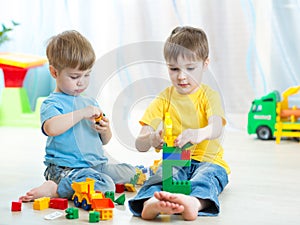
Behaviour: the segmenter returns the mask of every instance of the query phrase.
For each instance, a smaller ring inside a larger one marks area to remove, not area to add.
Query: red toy
[[[13,201],[11,205],[11,211],[21,211],[22,203],[22,201],[15,202]]]
[[[68,199],[60,198],[54,198],[50,199],[49,207],[51,208],[64,210],[68,208]]]
[[[114,192],[119,193],[123,193],[125,191],[125,187],[124,184],[118,183],[116,185],[115,183],[116,191]]]

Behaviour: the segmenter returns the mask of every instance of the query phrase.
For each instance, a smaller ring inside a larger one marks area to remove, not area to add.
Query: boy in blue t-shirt
[[[87,88],[89,84],[91,69],[95,61],[95,54],[90,42],[77,31],[67,31],[52,37],[49,41],[46,52],[49,62],[49,69],[52,76],[56,81],[56,88],[43,103],[41,107],[41,121],[43,133],[48,137],[46,145],[45,165],[47,166],[44,175],[46,180],[42,185],[31,190],[19,199],[25,201],[30,201],[40,197],[54,197],[71,198],[74,192],[71,187],[72,182],[85,181],[87,177],[95,179],[95,190],[99,190],[103,192],[110,191],[115,191],[115,183],[128,183],[135,174],[135,168],[127,164],[107,164],[108,159],[104,155],[103,146],[109,142],[112,136],[109,120],[105,117],[96,100],[81,95]],[[95,118],[103,117],[98,124],[95,123]]]

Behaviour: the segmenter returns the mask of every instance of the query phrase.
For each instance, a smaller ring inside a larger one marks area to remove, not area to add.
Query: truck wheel
[[[87,200],[85,199],[82,200],[82,206],[81,204],[82,209],[83,209],[87,211],[91,209],[91,205],[87,203]]]
[[[75,196],[74,201],[75,208],[76,207],[80,207],[81,205],[81,203],[79,201],[77,196]]]
[[[258,128],[256,133],[257,133],[258,138],[262,140],[268,140],[272,138],[272,134],[270,128],[266,126],[262,126]]]

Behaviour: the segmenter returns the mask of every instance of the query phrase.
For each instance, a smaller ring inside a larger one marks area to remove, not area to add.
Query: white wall
[[[164,0],[114,0],[110,1],[88,0],[9,0],[0,0],[1,9],[0,22],[9,25],[11,19],[21,24],[10,35],[12,40],[4,45],[0,46],[0,51],[7,51],[28,53],[41,55],[45,55],[45,42],[49,37],[67,29],[77,29],[91,41],[95,49],[99,61],[104,60],[111,54],[118,54],[114,62],[110,62],[112,66],[111,70],[112,74],[103,74],[100,67],[98,74],[105,77],[118,77],[115,92],[122,92],[131,82],[133,77],[139,75],[140,79],[149,77],[150,72],[156,76],[166,76],[166,71],[160,66],[155,70],[152,64],[139,62],[140,67],[135,67],[134,72],[126,62],[127,56],[121,50],[129,45],[136,46],[140,43],[153,42],[162,44],[173,28],[179,25],[190,25],[203,28],[208,34],[211,51],[211,62],[207,80],[215,85],[223,96],[225,106],[227,113],[247,113],[249,107],[252,100],[274,89],[282,91],[291,86],[298,85],[300,79],[298,61],[300,52],[298,42],[300,33],[296,25],[299,20],[299,1],[295,0],[280,1],[276,0],[267,0],[263,1],[255,0],[192,0],[188,1]],[[151,50],[156,51],[157,61],[159,65],[163,63],[160,46]],[[151,57],[153,53],[143,52],[148,50],[141,49],[142,54],[141,60]],[[108,88],[106,95],[110,95],[112,89]],[[93,91],[99,93],[99,86]]]

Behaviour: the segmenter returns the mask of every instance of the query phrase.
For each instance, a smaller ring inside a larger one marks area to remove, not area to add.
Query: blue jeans
[[[218,199],[219,194],[220,194],[228,183],[228,177],[226,172],[224,168],[218,165],[206,162],[200,162],[192,160],[190,167],[173,167],[173,180],[190,180],[191,184],[191,191],[190,195],[200,199],[205,199],[210,200],[212,204],[208,207],[198,212],[198,216],[202,215],[207,216],[216,216],[220,211],[220,205]],[[153,196],[154,192],[162,190],[162,168],[160,167],[155,175],[151,176],[145,183],[136,196],[128,201],[131,212],[136,216],[140,216],[143,209],[144,202]]]
[[[101,164],[95,167],[87,168],[77,168],[61,167],[51,164],[47,167],[44,173],[46,180],[51,180],[58,184],[57,194],[58,192],[59,197],[71,199],[74,192],[71,186],[72,182],[77,181],[75,182],[85,181],[87,177],[95,180],[95,190],[98,190],[104,193],[107,191],[115,191],[115,183],[129,183],[131,178],[135,176],[136,172],[135,168],[128,164],[122,163],[124,164]]]

